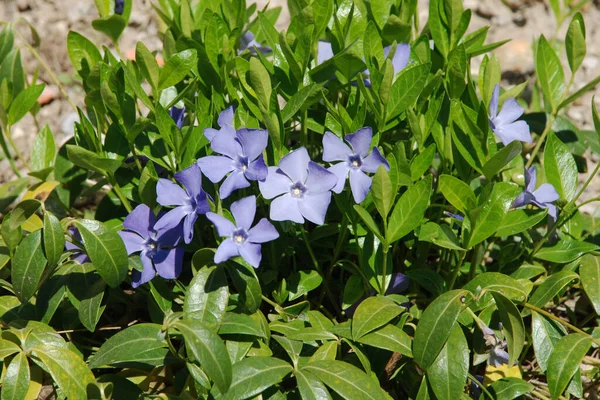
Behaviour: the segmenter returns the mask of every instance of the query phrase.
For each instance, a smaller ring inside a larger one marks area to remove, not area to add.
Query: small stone
[[[38,103],[43,106],[48,104],[54,100],[59,96],[59,90],[56,86],[52,85],[47,85],[44,89],[42,93],[37,100]]]
[[[534,64],[532,47],[530,41],[523,39],[514,39],[494,51],[498,58],[503,71],[508,71],[517,73],[521,75],[528,75],[534,71]]]
[[[16,4],[19,12],[24,12],[29,11],[32,9],[30,5],[28,0],[17,0]]]
[[[61,130],[64,135],[68,136],[72,136],[74,133],[75,122],[79,122],[79,117],[77,113],[76,112],[72,112],[67,115],[64,118],[61,124]]]

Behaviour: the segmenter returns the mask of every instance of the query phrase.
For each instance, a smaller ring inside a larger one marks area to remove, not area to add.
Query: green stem
[[[29,171],[31,171],[31,169],[28,163],[23,156],[20,151],[18,147],[14,141],[10,130],[10,126],[5,129],[6,136],[10,144],[18,158]]]
[[[529,168],[532,164],[535,159],[536,156],[545,140],[545,139],[549,132],[551,127],[553,124],[556,117],[557,116],[553,113],[550,117],[549,121],[541,135],[538,139],[538,140],[534,149],[530,156],[529,160],[527,161],[526,168]]]
[[[304,241],[314,266],[318,273],[319,272],[323,276],[323,272],[317,260],[311,245],[307,234],[305,230],[303,225],[301,225],[300,228],[302,235]]]
[[[471,262],[469,273],[469,281],[474,279],[477,269],[477,268],[481,263],[483,259],[483,257],[485,253],[485,248],[483,247],[483,243],[480,243],[475,249]]]
[[[113,175],[109,176],[109,180],[117,196],[121,201],[121,202],[128,212],[129,213],[131,213],[133,209],[129,201],[123,193],[122,190]]]
[[[382,276],[382,286],[380,289],[380,294],[385,296],[385,292],[387,288],[387,256],[389,248],[390,247],[386,244],[382,243],[383,247],[383,255]]]
[[[307,119],[307,110],[304,110],[302,114],[301,127],[301,145],[303,146],[307,146],[308,140]]]
[[[2,148],[6,158],[9,162],[12,170],[18,178],[22,178],[22,175],[18,169],[11,155],[5,140],[3,131],[1,132],[0,133],[0,145]]]
[[[450,281],[448,285],[448,290],[452,290],[459,274],[461,268],[463,264],[467,252],[465,251],[461,251],[461,254],[457,265],[454,270]]]
[[[468,378],[479,387],[486,396],[491,399],[495,399],[479,380],[476,379],[472,374],[468,373]]]

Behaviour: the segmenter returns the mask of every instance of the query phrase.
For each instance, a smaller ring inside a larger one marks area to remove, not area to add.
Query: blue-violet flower
[[[393,72],[394,77],[402,70],[407,66],[410,56],[410,51],[411,49],[409,44],[398,43],[393,57],[391,60],[393,68],[394,74]],[[364,83],[366,87],[371,87],[370,72],[368,69],[363,72],[365,76]],[[392,47],[391,45],[384,48],[384,58],[387,58]]]
[[[92,262],[88,256],[82,248],[78,245],[69,241],[65,241],[65,250],[72,251],[71,260],[75,261],[81,264]],[[80,233],[77,228],[73,227],[69,227],[68,231],[77,241],[82,242],[82,238]]]
[[[231,106],[226,109],[220,113],[217,123],[221,129],[205,128],[204,133],[205,137],[211,142],[219,132],[235,132],[233,125],[234,112],[234,108],[235,107]]]
[[[523,114],[524,110],[514,98],[510,98],[505,101],[501,110],[498,114],[499,95],[500,87],[497,83],[494,88],[489,107],[490,114],[489,119],[490,126],[492,130],[500,139],[505,146],[515,140],[528,143],[532,142],[529,126],[525,121],[516,121]]]
[[[258,268],[261,260],[261,244],[278,238],[279,234],[275,228],[266,218],[262,218],[255,226],[251,228],[252,222],[254,221],[256,210],[256,196],[249,196],[232,203],[231,207],[231,211],[235,220],[235,224],[222,216],[212,212],[208,212],[206,216],[215,226],[219,235],[227,238],[219,245],[214,258],[215,263],[220,263],[236,256],[240,256],[247,262],[255,268]]]
[[[556,221],[557,217],[557,206],[551,203],[558,200],[560,196],[552,184],[545,183],[536,189],[536,171],[534,166],[525,170],[525,189],[514,201],[512,205],[515,208],[524,206],[528,204],[533,204],[541,208],[548,208],[548,214],[553,221]]]
[[[186,107],[179,108],[175,106],[174,106],[170,108],[169,113],[171,117],[175,122],[177,127],[180,129],[183,127],[185,111],[186,111]]]
[[[239,47],[238,54],[241,54],[245,49],[249,50],[251,54],[256,55],[257,50],[263,54],[270,54],[273,50],[267,46],[263,46],[257,42],[253,33],[247,30],[240,38],[239,43]]]

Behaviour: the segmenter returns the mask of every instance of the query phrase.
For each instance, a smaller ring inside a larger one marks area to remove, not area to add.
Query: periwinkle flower
[[[159,179],[157,185],[157,202],[163,206],[177,206],[166,213],[156,224],[154,228],[158,231],[161,232],[173,229],[183,220],[183,233],[185,244],[190,243],[194,232],[194,224],[199,214],[204,214],[210,210],[206,194],[201,186],[202,176],[201,170],[197,164],[193,165],[175,174],[176,180],[182,184],[185,189],[167,179]]]
[[[268,54],[272,52],[271,48],[267,46],[263,46],[257,42],[253,33],[247,30],[240,38],[239,43],[239,47],[238,54],[240,54],[247,49],[251,54],[256,55],[257,50],[263,54]]]
[[[126,0],[115,0],[114,7],[114,13],[118,15],[122,15],[124,11],[125,1]]]
[[[393,73],[394,77],[397,74],[407,66],[410,56],[410,45],[401,43],[397,45],[396,50],[391,60],[393,68]],[[371,87],[370,72],[368,69],[364,71],[365,78],[364,83],[366,87]],[[391,50],[392,46],[391,45],[384,48],[384,57],[387,58]]]
[[[204,129],[204,134],[206,138],[211,142],[219,132],[235,132],[233,125],[234,112],[234,108],[235,107],[231,106],[226,109],[220,113],[217,123],[221,129],[207,128]]]
[[[323,137],[323,160],[328,162],[337,161],[343,162],[331,166],[328,170],[336,175],[337,179],[337,183],[332,190],[336,193],[341,193],[344,187],[347,177],[350,176],[350,185],[353,196],[356,203],[361,203],[366,198],[371,186],[372,178],[366,175],[365,172],[371,173],[375,173],[381,164],[389,171],[389,164],[386,159],[382,156],[377,147],[373,147],[371,152],[372,130],[370,127],[364,127],[351,134],[345,136],[345,140],[350,143],[350,147],[334,134],[327,131]]]
[[[264,198],[273,200],[270,207],[270,219],[278,221],[288,220],[298,223],[304,223],[305,218],[314,223],[320,225],[324,223],[325,215],[331,199],[331,191],[337,183],[337,177],[326,169],[311,160],[305,147],[300,147],[283,157],[279,163],[279,167],[268,167],[268,176],[263,182],[259,182],[259,188]]]
[[[156,217],[147,205],[141,204],[134,209],[125,219],[123,223],[124,230],[119,233],[124,242],[128,254],[140,253],[143,268],[141,272],[133,268],[132,273],[132,284],[134,288],[153,279],[156,274],[166,279],[174,279],[179,276],[182,269],[182,263],[184,252],[184,248],[178,245],[181,238],[181,226],[159,232],[155,229],[156,223]]]
[[[524,110],[514,98],[510,98],[505,101],[501,110],[498,114],[498,107],[500,86],[497,83],[494,88],[489,107],[490,114],[489,119],[490,126],[492,130],[500,139],[505,146],[515,140],[528,143],[532,142],[529,126],[525,121],[516,121],[523,114]]]
[[[171,117],[175,122],[177,127],[180,129],[183,127],[184,118],[186,109],[184,105],[182,108],[181,108],[174,106],[170,108],[169,113]]]
[[[235,224],[222,216],[212,212],[208,212],[206,216],[215,226],[219,236],[228,238],[219,245],[214,258],[215,263],[220,263],[236,256],[240,256],[247,262],[255,268],[258,268],[261,260],[261,244],[278,238],[279,234],[275,228],[266,218],[262,218],[254,227],[251,227],[255,217],[256,209],[256,196],[249,196],[232,203],[231,207],[231,211],[235,220]]]
[[[489,353],[488,364],[493,366],[498,367],[504,364],[508,364],[509,359],[509,355],[506,350],[507,344],[505,340],[501,340],[492,329],[485,325],[481,322],[479,322],[480,328],[482,330],[483,336],[485,340],[486,345],[489,349]]]
[[[78,245],[69,241],[65,241],[65,250],[72,252],[71,260],[75,261],[81,264],[92,262],[88,256],[82,248]],[[77,228],[73,227],[69,227],[68,231],[78,242],[82,243],[82,238],[80,233]]]
[[[214,183],[221,181],[225,176],[229,174],[219,189],[219,195],[221,199],[227,198],[234,190],[245,188],[250,186],[249,180],[264,181],[267,176],[268,169],[264,161],[262,153],[268,144],[268,134],[266,130],[252,129],[241,129],[236,131],[232,129],[222,129],[211,141],[211,149],[223,156],[207,156],[200,159],[196,162],[206,177]]]
[[[512,205],[515,208],[524,206],[528,204],[533,204],[540,208],[548,208],[548,214],[553,221],[556,221],[557,217],[557,206],[551,203],[558,200],[560,196],[552,184],[545,183],[536,189],[536,171],[534,166],[525,170],[525,189],[514,201]]]

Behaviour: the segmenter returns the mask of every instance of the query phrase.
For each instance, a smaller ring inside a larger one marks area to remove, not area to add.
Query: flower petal
[[[261,193],[263,197],[267,199],[271,199],[284,193],[289,192],[292,184],[289,177],[282,172],[276,167],[268,167],[268,173],[266,179],[263,181],[259,181],[259,188]]]
[[[360,169],[365,172],[374,173],[376,172],[380,165],[384,165],[384,166],[389,172],[390,168],[388,161],[382,155],[377,147],[374,147],[371,153],[367,157],[363,159],[363,162]]]
[[[270,219],[276,221],[290,221],[298,223],[304,223],[304,219],[300,211],[299,207],[299,203],[298,199],[294,198],[288,193],[284,194],[284,195],[277,198],[272,201],[270,208]]]
[[[535,198],[534,198],[533,194],[527,191],[523,191],[522,193],[518,195],[516,199],[513,202],[512,207],[515,208],[521,207],[530,204],[534,201]]]
[[[386,295],[389,294],[398,294],[403,292],[408,289],[410,285],[410,281],[408,277],[401,273],[392,273],[391,281],[386,291]]]
[[[515,140],[528,143],[532,143],[532,140],[528,124],[524,121],[517,121],[507,125],[501,125],[494,131],[499,138],[505,146]]]
[[[401,43],[397,45],[395,53],[392,59],[392,63],[394,70],[394,74],[398,73],[406,67],[408,63],[411,49],[409,44]]]
[[[211,212],[207,212],[206,215],[207,219],[212,222],[216,229],[219,236],[222,237],[231,237],[235,229],[235,225],[231,221],[224,217],[218,214]]]
[[[299,182],[304,183],[306,180],[308,172],[308,163],[310,162],[310,158],[305,147],[301,147],[292,151],[282,158],[279,163],[279,167],[294,183]]]
[[[536,190],[532,193],[536,200],[541,203],[550,203],[557,200],[561,197],[551,183],[544,183]]]
[[[222,128],[226,126],[233,126],[234,111],[236,110],[233,108],[235,107],[231,106],[221,112],[218,118],[218,125]]]
[[[323,160],[328,162],[337,161],[347,161],[349,156],[353,154],[352,150],[337,136],[331,132],[327,131],[323,137]]]
[[[497,83],[494,87],[492,95],[489,106],[490,116],[493,119],[497,118],[500,87],[499,83],[498,85]]]
[[[184,241],[187,245],[188,244],[190,243],[193,237],[194,233],[194,224],[197,219],[197,214],[195,213],[188,213],[188,215],[184,218],[183,225],[183,233]]]
[[[365,199],[369,192],[372,183],[372,179],[360,170],[351,170],[349,175],[350,185],[353,196],[356,203],[361,203]]]
[[[171,210],[166,213],[155,223],[154,228],[161,236],[164,231],[170,230],[178,226],[183,218],[188,214],[184,206],[180,206]]]
[[[332,172],[337,178],[337,182],[335,186],[331,190],[336,193],[341,193],[344,188],[346,180],[348,176],[349,168],[346,162],[341,162],[328,168],[328,171]]]
[[[223,241],[218,247],[214,257],[214,262],[218,264],[228,260],[231,258],[239,255],[239,249],[238,251],[239,246],[230,238]]]
[[[224,156],[206,156],[197,160],[197,163],[200,168],[202,172],[211,182],[216,183],[220,181],[224,178],[226,174],[234,170],[235,168],[232,159]]]
[[[496,347],[494,347],[491,351],[489,356],[488,363],[490,365],[495,366],[493,367],[498,367],[504,364],[508,364],[509,359],[509,355],[506,351]]]
[[[369,152],[371,148],[371,143],[373,135],[371,127],[364,127],[351,134],[345,136],[345,140],[349,142],[352,146],[354,153],[360,155],[361,158],[365,158]]]
[[[331,198],[331,191],[326,191],[328,192],[313,194],[305,194],[303,198],[298,201],[298,207],[303,217],[312,222],[318,225],[322,225],[324,223],[326,214]]]
[[[143,269],[141,272],[135,269],[132,270],[132,287],[136,288],[143,284],[148,282],[153,279],[156,274],[151,259],[146,252],[140,253],[140,256],[142,261]]]
[[[186,110],[185,106],[181,108],[179,108],[175,106],[174,106],[169,110],[169,114],[176,124],[179,129],[181,129],[183,125],[185,112]]]
[[[248,169],[244,173],[247,179],[252,180],[259,181],[263,181],[266,179],[268,172],[268,168],[264,161],[262,153],[257,159],[251,162],[248,166]]]
[[[256,211],[256,196],[249,196],[241,199],[231,204],[230,209],[235,220],[236,226],[244,229],[249,230],[254,220]]]
[[[536,187],[536,170],[534,166],[533,166],[528,169],[525,170],[525,182],[526,190],[532,193],[533,193]]]
[[[248,242],[246,242],[239,246],[239,253],[245,261],[255,268],[259,267],[262,256],[261,251],[261,246],[262,245]]]
[[[312,161],[310,161],[308,165],[308,176],[305,184],[308,193],[319,193],[332,190],[337,184],[338,180],[337,176],[323,167]]]
[[[140,252],[146,248],[145,241],[146,243],[146,239],[141,237],[140,235],[134,232],[128,231],[123,230],[118,232],[122,239],[125,245],[128,254],[132,254],[138,252]]]
[[[524,113],[524,109],[518,103],[515,98],[510,98],[505,101],[501,110],[496,119],[500,125],[509,124],[515,121]]]
[[[209,141],[209,142],[213,140],[215,136],[219,133],[219,130],[212,128],[205,128],[204,131],[204,135]]]
[[[326,61],[326,60],[331,59],[334,55],[331,43],[326,41],[318,41],[317,65],[319,65]]]
[[[159,244],[160,247],[172,247],[177,245],[183,238],[183,228],[182,224],[177,224],[174,228],[170,229],[165,229],[158,232],[157,233],[155,241]]]
[[[557,218],[558,212],[557,206],[553,204],[547,204],[548,214],[552,221],[552,223],[556,222]]]
[[[217,153],[228,156],[229,158],[234,159],[239,155],[243,154],[242,148],[240,143],[237,139],[236,131],[233,127],[229,126],[225,126],[220,130],[219,134],[215,136],[211,142],[211,148]]]
[[[202,173],[200,168],[198,164],[194,163],[189,167],[183,170],[176,173],[175,176],[176,180],[183,184],[186,190],[190,197],[195,198],[203,192],[202,187]]]
[[[233,191],[244,188],[248,187],[251,185],[245,177],[243,172],[239,171],[233,171],[225,180],[221,185],[219,189],[219,195],[221,199],[227,198]]]
[[[263,243],[277,239],[280,236],[273,224],[265,218],[262,218],[254,227],[248,230],[248,238],[247,240],[253,243]]]
[[[248,159],[248,160],[252,161],[259,157],[263,152],[267,146],[268,142],[268,134],[266,130],[256,129],[248,129],[244,128],[237,131],[237,137],[241,145],[243,152]]]
[[[168,250],[159,250],[153,258],[154,264],[158,275],[165,279],[174,279],[178,277],[182,270],[182,264],[184,253],[184,248],[181,246]]]
[[[167,179],[162,178],[158,180],[156,189],[157,195],[157,201],[160,205],[165,206],[181,206],[185,204],[185,200],[189,198],[189,197],[185,190],[178,185],[171,181]]]
[[[140,204],[126,217],[123,223],[124,228],[135,232],[143,238],[150,238],[152,235],[152,230],[156,221],[156,217],[149,207],[144,204]]]

